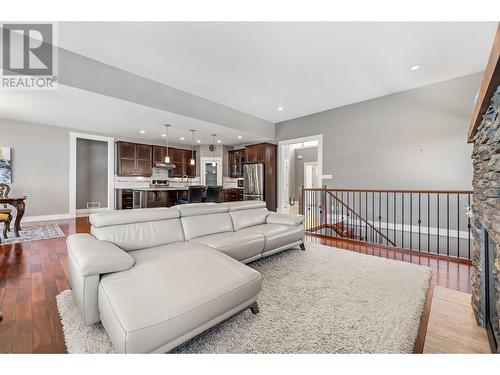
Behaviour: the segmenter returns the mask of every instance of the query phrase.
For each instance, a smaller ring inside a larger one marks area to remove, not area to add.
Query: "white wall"
[[[471,189],[472,167],[470,156],[472,148],[466,141],[466,134],[473,107],[473,99],[480,85],[482,73],[467,76],[339,108],[276,124],[276,137],[278,141],[302,137],[314,134],[323,134],[323,174],[333,174],[333,186],[341,188],[378,188],[423,189],[430,188],[457,189]]]

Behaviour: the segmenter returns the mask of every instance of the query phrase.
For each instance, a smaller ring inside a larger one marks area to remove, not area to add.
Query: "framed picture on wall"
[[[5,183],[11,183],[12,181],[12,172],[11,153],[11,149],[8,147],[0,147],[0,182]]]

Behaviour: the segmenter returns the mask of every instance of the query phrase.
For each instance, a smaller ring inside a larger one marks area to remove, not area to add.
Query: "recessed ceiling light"
[[[166,137],[166,134],[163,134],[160,136],[165,137]]]
[[[222,141],[221,140],[217,140],[217,143],[221,143]]]
[[[284,108],[282,107],[278,107],[277,110],[279,111],[283,111]]]
[[[201,143],[201,140],[197,140],[197,143]]]
[[[147,132],[144,130],[140,130],[140,131],[141,134],[145,134]]]
[[[417,65],[413,66],[410,68],[410,70],[415,71],[419,69],[420,67]]]
[[[237,136],[238,139],[242,139],[242,136],[240,135]]]
[[[185,139],[184,137],[180,137],[181,142],[182,140],[186,140]]]

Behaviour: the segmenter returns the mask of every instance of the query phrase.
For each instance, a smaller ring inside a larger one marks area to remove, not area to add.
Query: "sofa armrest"
[[[72,234],[67,239],[67,245],[69,254],[73,257],[81,276],[88,276],[123,271],[130,269],[135,263],[133,257],[112,243],[98,240],[90,234]]]
[[[298,225],[303,224],[304,220],[304,216],[303,215],[295,214],[281,214],[273,212],[271,212],[267,217],[267,223],[270,224],[277,224],[294,225]]]

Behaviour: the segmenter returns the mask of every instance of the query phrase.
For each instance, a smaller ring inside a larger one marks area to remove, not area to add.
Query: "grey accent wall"
[[[0,145],[12,148],[13,181],[11,185],[11,196],[27,195],[26,208],[26,216],[59,214],[68,214],[69,186],[69,129],[10,120],[0,119]]]
[[[455,79],[346,106],[276,124],[276,137],[278,141],[323,133],[323,174],[333,174],[333,185],[340,188],[378,188],[423,189],[430,188],[457,189],[471,189],[472,173],[472,164],[470,158],[472,146],[466,143],[466,134],[473,107],[473,100],[481,82],[481,72]]]
[[[87,209],[87,202],[100,202],[100,207],[103,208],[108,206],[107,188],[108,178],[107,158],[108,146],[106,142],[84,139],[77,139],[77,146],[76,150],[77,154],[76,187],[76,209]]]

